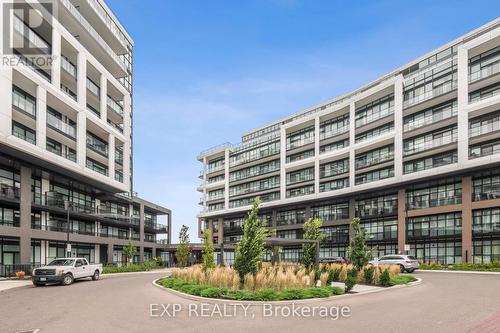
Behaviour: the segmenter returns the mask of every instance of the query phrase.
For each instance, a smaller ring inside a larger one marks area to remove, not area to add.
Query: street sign
[[[410,251],[410,245],[409,244],[405,244],[404,246],[404,250],[406,251]]]
[[[67,245],[66,252],[69,252],[67,253],[71,252],[72,248],[71,249],[71,244],[68,243]]]

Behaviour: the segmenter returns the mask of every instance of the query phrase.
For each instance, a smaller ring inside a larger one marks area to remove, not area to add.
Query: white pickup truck
[[[64,285],[70,285],[77,279],[91,277],[94,281],[99,279],[100,275],[102,272],[102,264],[89,264],[86,258],[58,258],[53,260],[47,265],[33,270],[32,275],[32,283],[36,286],[42,286],[48,283],[60,283]]]

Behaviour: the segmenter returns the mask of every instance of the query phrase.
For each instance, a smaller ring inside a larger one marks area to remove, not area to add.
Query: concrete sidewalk
[[[0,292],[10,289],[20,287],[31,285],[33,285],[32,284],[31,280],[2,280],[4,281],[0,281]]]
[[[496,275],[500,275],[500,272],[482,271],[470,271],[450,270],[427,270],[419,269],[419,270],[415,272],[437,273],[446,273],[465,274],[479,274]]]
[[[382,287],[376,286],[364,285],[360,284],[356,284],[351,291],[351,292],[356,293],[372,291],[383,289],[387,289]],[[345,283],[341,282],[332,282],[331,286],[334,287],[339,287],[343,289],[345,289]]]

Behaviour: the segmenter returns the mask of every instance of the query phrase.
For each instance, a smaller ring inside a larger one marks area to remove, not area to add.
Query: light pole
[[[67,222],[66,227],[67,239],[66,250],[68,259],[69,258],[71,257],[71,245],[69,241],[70,229],[70,207],[72,210],[73,206],[73,203],[68,200],[65,200],[64,203],[65,208],[67,212]]]

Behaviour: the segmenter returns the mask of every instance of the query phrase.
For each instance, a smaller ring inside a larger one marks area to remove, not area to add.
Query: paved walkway
[[[156,272],[144,274],[121,274],[98,281],[82,280],[70,286],[49,286],[40,288],[28,287],[9,290],[0,294],[1,332],[15,332],[21,330],[40,329],[40,333],[49,333],[67,332],[70,326],[72,332],[170,332],[279,332],[372,332],[395,333],[418,332],[461,333],[498,332],[500,325],[500,278],[495,275],[463,274],[440,274],[417,272],[413,275],[423,280],[422,284],[410,287],[391,289],[381,292],[343,296],[314,302],[313,306],[326,306],[330,308],[349,306],[351,317],[338,319],[314,317],[307,318],[286,316],[286,312],[279,311],[279,305],[273,305],[273,316],[263,315],[263,305],[251,306],[248,310],[252,316],[246,317],[239,311],[235,317],[229,308],[224,318],[217,314],[211,317],[201,311],[201,306],[207,304],[193,301],[153,286],[152,281],[166,274]],[[157,315],[163,311],[161,305],[169,308],[171,316],[150,316],[152,307],[158,309]],[[172,310],[174,305],[182,310],[174,316]],[[22,311],[12,304],[22,304]],[[189,314],[189,307],[198,311]]]
[[[14,288],[32,285],[32,284],[31,280],[4,280],[0,281],[0,292],[1,292]]]

